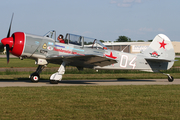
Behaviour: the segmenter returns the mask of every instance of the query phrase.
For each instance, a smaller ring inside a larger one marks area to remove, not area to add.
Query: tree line
[[[126,36],[119,36],[118,39],[117,38],[115,42],[146,42],[143,40],[139,40],[135,41],[131,40],[132,39]],[[152,42],[152,40],[148,40],[148,42]],[[103,42],[105,41],[101,40],[99,41]]]

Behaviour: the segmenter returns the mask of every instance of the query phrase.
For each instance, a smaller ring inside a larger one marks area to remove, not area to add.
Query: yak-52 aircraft
[[[137,70],[151,72],[160,72],[160,70],[168,70],[173,66],[175,57],[174,49],[170,40],[166,35],[162,34],[158,34],[154,39],[148,48],[144,51],[138,54],[132,54],[113,50],[109,49],[98,40],[82,36],[71,34],[68,33],[65,38],[65,43],[60,43],[56,41],[56,33],[54,30],[50,31],[46,34],[44,36],[40,36],[29,34],[22,32],[16,32],[10,35],[12,20],[11,21],[7,37],[1,40],[3,46],[6,46],[7,56],[7,62],[9,62],[9,52],[14,55],[20,58],[21,60],[27,58],[33,59],[38,66],[36,71],[30,75],[31,82],[38,82],[40,79],[40,74],[43,69],[48,63],[59,64],[60,66],[57,72],[50,76],[50,83],[57,83],[62,80],[62,77],[65,72],[65,65],[76,66],[80,71],[84,68],[91,68],[97,70],[101,69],[120,70]],[[171,82],[175,79],[168,74],[164,74],[168,76],[168,81]]]

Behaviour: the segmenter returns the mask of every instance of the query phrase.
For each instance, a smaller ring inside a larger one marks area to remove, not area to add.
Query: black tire
[[[40,77],[38,73],[35,72],[31,74],[30,77],[31,81],[36,83],[39,82]]]
[[[59,81],[54,80],[50,80],[50,84],[58,84]]]
[[[173,82],[174,80],[175,79],[171,76],[172,77],[168,76],[168,80],[169,82]]]

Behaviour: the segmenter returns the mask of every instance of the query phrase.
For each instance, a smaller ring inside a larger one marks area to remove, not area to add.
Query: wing
[[[48,57],[47,56],[47,61],[51,63],[60,64],[63,62],[61,61],[66,61],[68,64],[69,65],[75,66],[90,67],[90,68],[96,66],[101,66],[101,67],[109,65],[116,63],[117,63],[117,61],[113,59],[102,56],[94,55],[90,54],[87,54],[83,55],[56,55]]]

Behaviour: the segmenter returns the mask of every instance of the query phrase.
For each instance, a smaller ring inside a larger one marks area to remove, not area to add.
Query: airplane
[[[28,34],[24,32],[15,32],[10,36],[11,27],[13,16],[12,16],[8,32],[7,37],[2,39],[1,42],[3,47],[6,46],[7,64],[9,61],[9,52],[14,55],[18,57],[22,60],[26,58],[35,60],[35,64],[38,65],[36,71],[32,73],[29,77],[32,82],[38,82],[40,79],[40,74],[45,67],[50,63],[56,64],[60,65],[58,71],[50,76],[50,84],[58,84],[58,82],[62,80],[62,77],[65,72],[65,66],[69,65],[74,66],[78,68],[78,70],[83,70],[83,68],[91,68],[97,70],[107,69],[110,70],[137,70],[151,72],[161,72],[161,70],[166,70],[170,69],[173,65],[175,60],[175,54],[174,49],[170,40],[166,35],[162,34],[158,34],[153,40],[147,49],[142,52],[138,54],[132,54],[121,51],[118,51],[109,49],[102,43],[99,40],[91,38],[73,34],[67,33],[65,39],[65,43],[59,43],[56,39],[56,31],[52,30],[47,33],[43,36],[34,35],[32,34]],[[173,82],[174,78],[168,74],[162,73],[168,76],[168,82]]]

